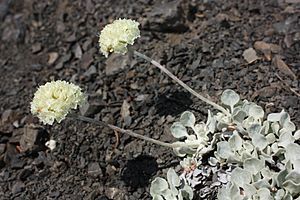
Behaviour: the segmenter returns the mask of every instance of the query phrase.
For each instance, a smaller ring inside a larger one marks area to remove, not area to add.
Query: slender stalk
[[[190,145],[175,143],[170,143],[162,142],[158,140],[153,139],[146,136],[141,135],[134,132],[130,130],[126,130],[116,126],[109,124],[106,123],[102,121],[100,121],[87,117],[74,114],[73,115],[69,115],[69,117],[75,119],[95,124],[102,126],[104,126],[116,131],[130,135],[130,136],[144,140],[158,145],[170,148],[173,148],[185,146],[189,146]],[[192,145],[195,146],[195,144]]]
[[[134,55],[135,55],[149,62],[160,69],[171,78],[180,85],[192,94],[201,100],[208,104],[212,106],[216,109],[222,112],[227,115],[230,115],[230,113],[225,109],[221,106],[204,97],[191,88],[179,79],[174,75],[167,69],[163,66],[154,60],[143,54],[139,52],[135,51],[133,51]]]

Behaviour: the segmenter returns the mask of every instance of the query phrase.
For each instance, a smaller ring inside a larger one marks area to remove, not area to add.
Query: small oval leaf
[[[230,89],[227,89],[222,93],[221,98],[222,103],[231,107],[232,107],[238,103],[240,99],[239,95],[234,91]]]
[[[187,130],[181,123],[177,122],[176,122],[171,126],[170,130],[172,134],[175,138],[180,138],[188,136]]]
[[[195,121],[196,121],[195,117],[193,113],[189,111],[186,111],[182,113],[180,119],[181,124],[184,126],[189,127],[194,127]]]

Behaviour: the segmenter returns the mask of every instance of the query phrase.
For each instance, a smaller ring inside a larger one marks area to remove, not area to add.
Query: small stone
[[[40,146],[44,146],[45,143],[48,139],[48,135],[46,131],[43,128],[39,127],[30,127],[26,126],[23,130],[23,135],[21,136],[20,143],[21,149],[24,151],[33,149],[34,145]]]
[[[100,165],[96,162],[92,162],[94,163],[90,163],[88,166],[88,173],[91,177],[96,178],[102,176],[103,173],[101,167],[100,169]]]
[[[276,55],[273,59],[272,61],[273,65],[277,67],[280,71],[291,78],[291,79],[296,80],[297,80],[297,76],[295,74],[289,67],[280,57],[279,55]]]
[[[97,70],[95,66],[93,64],[83,75],[86,77],[91,77],[93,75],[97,74]]]
[[[82,50],[79,44],[77,44],[75,48],[75,58],[81,59],[82,58],[82,54],[83,54]]]
[[[4,153],[6,149],[6,144],[0,144],[0,155]]]
[[[32,50],[32,54],[33,52],[34,54],[40,52],[42,50],[42,46],[41,43],[35,43],[37,44],[33,44],[31,50]]]
[[[19,179],[23,181],[25,181],[29,176],[33,174],[33,170],[31,169],[24,169],[19,173],[18,178]]]
[[[84,69],[88,69],[88,68],[92,63],[94,59],[93,57],[96,51],[96,49],[95,48],[91,48],[91,49],[83,54],[81,60],[81,67]]]
[[[128,54],[124,55],[118,54],[113,54],[106,60],[105,65],[106,63],[105,71],[107,76],[115,74],[120,71],[124,69],[128,64],[129,62],[129,58]]]
[[[25,184],[22,182],[19,181],[15,183],[12,187],[12,193],[15,194],[20,193],[20,192],[24,191],[25,187]]]
[[[11,109],[9,109],[5,110],[2,114],[1,119],[2,123],[6,123],[8,120],[9,122],[9,120],[12,116],[13,113]]]
[[[80,107],[80,111],[81,115],[89,117],[91,117],[96,114],[100,112],[103,109],[104,105],[100,103],[94,102],[88,102],[86,103]]]
[[[51,65],[55,63],[55,62],[58,58],[58,56],[59,56],[57,52],[52,52],[48,54],[48,64]]]
[[[26,162],[22,160],[15,155],[16,156],[11,157],[11,160],[10,165],[12,169],[21,169],[25,166]]]
[[[252,63],[258,59],[256,52],[253,48],[249,48],[245,50],[243,54],[244,59],[250,64],[251,63]]]

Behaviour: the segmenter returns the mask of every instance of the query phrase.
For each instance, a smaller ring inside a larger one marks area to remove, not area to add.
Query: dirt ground
[[[137,20],[140,24],[141,36],[133,47],[163,64],[191,87],[218,103],[223,90],[229,88],[235,90],[243,98],[257,103],[265,108],[266,112],[279,112],[283,109],[287,110],[296,126],[300,128],[300,0],[174,0],[170,1],[138,0],[55,0],[0,0],[0,117],[0,199],[48,199],[122,200],[151,199],[149,192],[150,182],[157,176],[165,176],[167,168],[178,166],[180,160],[169,149],[115,133],[109,129],[69,119],[53,126],[44,126],[30,114],[30,102],[37,87],[51,80],[64,80],[73,82],[83,87],[89,97],[90,106],[82,112],[86,115],[163,141],[174,142],[169,130],[170,125],[186,110],[193,110],[199,121],[206,120],[207,110],[211,108],[187,93],[158,70],[142,60],[125,56],[113,55],[107,59],[99,53],[98,34],[105,25],[118,18],[129,18]],[[58,141],[57,148],[52,152],[43,145],[50,138]],[[125,118],[121,113],[122,105],[129,105],[130,115]],[[196,195],[195,199],[215,199],[214,193],[203,198]],[[248,53],[255,51],[257,56]]]

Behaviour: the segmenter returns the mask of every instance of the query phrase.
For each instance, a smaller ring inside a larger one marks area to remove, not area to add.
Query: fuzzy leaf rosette
[[[119,19],[117,20],[116,20],[112,23],[105,26],[101,32],[99,38],[100,51],[104,54],[105,57],[108,57],[109,53],[118,53],[123,54],[127,53],[127,46],[128,44],[133,45],[135,39],[139,37],[140,37],[140,32],[138,27],[139,23],[133,20],[127,19]]]
[[[64,120],[67,115],[71,109],[75,109],[84,103],[86,99],[85,95],[82,92],[80,87],[68,82],[59,80],[57,81],[53,81],[49,82],[44,85],[40,86],[34,95],[34,97],[31,103],[31,110],[32,114],[37,116],[44,124],[52,125],[55,120],[59,123]]]

